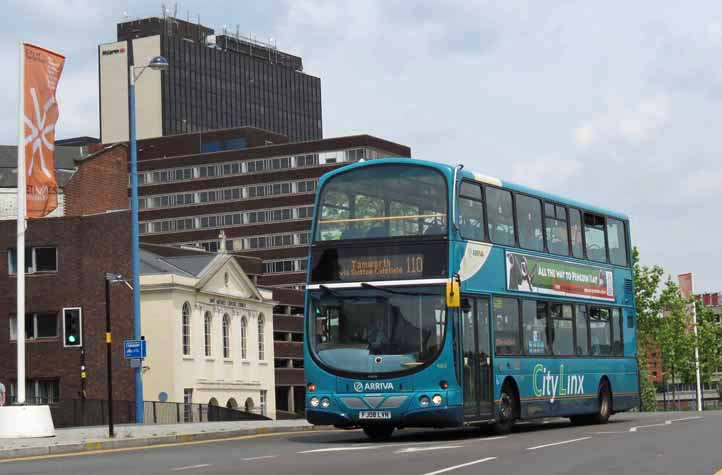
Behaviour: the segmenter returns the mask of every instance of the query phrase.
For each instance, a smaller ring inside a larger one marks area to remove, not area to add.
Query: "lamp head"
[[[162,56],[156,56],[149,61],[148,67],[155,71],[166,71],[169,65],[167,59]]]

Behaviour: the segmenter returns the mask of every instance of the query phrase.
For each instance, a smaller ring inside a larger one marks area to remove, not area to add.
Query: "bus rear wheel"
[[[390,438],[395,428],[393,425],[371,425],[367,426],[364,426],[363,429],[364,434],[369,438],[373,440],[386,440]]]
[[[511,433],[517,414],[518,403],[516,393],[513,388],[508,382],[503,385],[500,397],[498,411],[496,417],[496,421],[494,424],[494,432],[500,435]]]
[[[596,424],[606,424],[611,416],[612,409],[611,392],[609,387],[609,383],[605,380],[603,380],[600,386],[599,393],[599,409],[597,413],[592,416],[592,421]]]

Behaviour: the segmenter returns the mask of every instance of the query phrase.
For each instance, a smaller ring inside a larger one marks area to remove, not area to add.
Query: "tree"
[[[700,368],[703,382],[710,383],[714,375],[722,369],[722,326],[718,319],[719,317],[710,309],[705,307],[700,301],[693,302],[696,306],[698,329],[698,339],[700,359]]]
[[[634,283],[638,333],[638,365],[640,369],[640,389],[643,411],[656,411],[656,392],[654,386],[649,378],[648,361],[647,357],[648,351],[656,346],[656,332],[660,317],[658,291],[664,272],[662,268],[658,266],[649,267],[641,265],[639,261],[639,252],[636,246],[633,250]]]

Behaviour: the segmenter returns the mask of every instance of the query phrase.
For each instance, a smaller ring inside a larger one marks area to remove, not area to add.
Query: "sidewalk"
[[[297,420],[215,422],[162,425],[125,425],[115,426],[115,435],[113,439],[108,438],[108,426],[102,426],[56,429],[56,436],[50,438],[0,439],[0,460],[10,458],[123,448],[186,442],[279,432],[295,432],[315,430],[320,428],[311,425],[303,419]]]

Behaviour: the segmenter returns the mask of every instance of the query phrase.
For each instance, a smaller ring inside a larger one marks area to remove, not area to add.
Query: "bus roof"
[[[529,194],[540,198],[578,208],[594,213],[606,215],[615,218],[628,221],[628,217],[624,214],[581,202],[528,187],[497,178],[484,175],[467,169],[462,169],[462,177],[505,188],[514,191]],[[452,179],[455,167],[447,164],[409,158],[397,158],[386,158],[376,159],[369,161],[358,162],[336,169],[325,174],[321,178],[319,186],[322,186],[326,180],[337,174],[342,173],[354,168],[372,165],[378,165],[386,163],[414,164],[424,166],[428,166],[442,171],[447,178]]]

